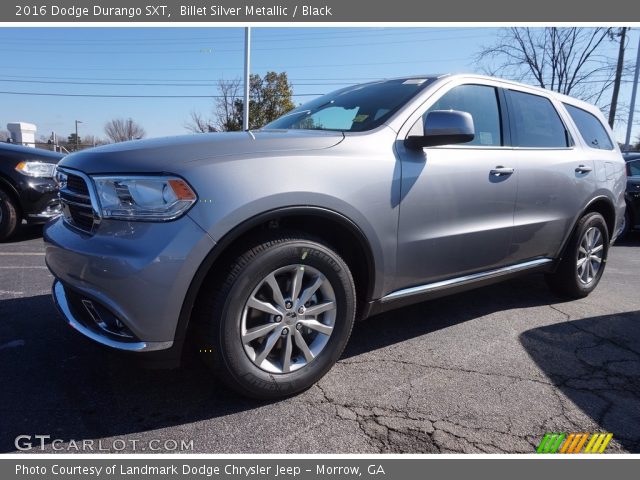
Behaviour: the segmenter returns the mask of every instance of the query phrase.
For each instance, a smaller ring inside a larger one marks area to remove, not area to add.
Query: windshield
[[[265,126],[264,129],[301,129],[347,131],[354,132],[370,130],[376,128],[388,119],[406,103],[424,89],[428,84],[432,82],[434,78],[413,78],[389,80],[348,87],[328,94],[300,106]]]

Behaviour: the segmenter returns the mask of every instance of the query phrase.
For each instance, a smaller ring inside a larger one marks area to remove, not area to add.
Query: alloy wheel
[[[327,278],[318,270],[308,265],[289,265],[271,272],[259,282],[247,300],[243,309],[241,323],[241,337],[245,353],[256,366],[271,373],[286,374],[304,367],[313,361],[320,354],[327,344],[334,328],[337,304],[334,290]]]
[[[597,227],[590,227],[585,232],[581,240],[578,250],[578,256],[576,265],[577,269],[578,278],[581,283],[586,285],[592,282],[597,275],[602,265],[604,250],[604,246],[603,237],[600,231]]]

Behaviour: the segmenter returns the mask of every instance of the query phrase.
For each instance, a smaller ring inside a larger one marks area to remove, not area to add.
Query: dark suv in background
[[[55,166],[64,155],[46,150],[15,145],[7,143],[0,143],[0,241],[7,240],[16,232],[23,219],[32,224],[44,223],[60,213],[60,204],[57,192],[57,185],[53,179]]]
[[[637,230],[640,226],[640,152],[630,152],[622,155],[626,162],[627,176],[627,185],[625,197],[626,205],[625,223],[624,234],[631,230]]]

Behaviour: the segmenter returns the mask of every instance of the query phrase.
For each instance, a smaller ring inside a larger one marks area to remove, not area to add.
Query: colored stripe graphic
[[[575,454],[579,453],[582,449],[589,436],[587,433],[582,433],[578,442],[577,445],[574,446],[570,452]]]
[[[537,449],[537,453],[556,453],[566,436],[566,433],[547,433],[543,438],[540,444]]]
[[[573,433],[571,435],[570,433],[563,445],[559,453],[566,453],[568,448],[574,443],[574,439],[579,435]]]
[[[584,453],[590,453],[592,448],[599,436],[599,434],[595,433],[594,435],[593,433],[584,451]]]
[[[537,453],[550,454],[556,453],[567,454],[585,453],[598,454],[603,453],[614,436],[610,433],[595,433],[591,434],[582,432],[578,433],[558,433],[553,432],[545,434],[536,450]]]
[[[544,451],[544,449],[551,435],[551,434],[546,433],[548,434],[545,434],[538,447],[536,451],[538,453],[543,453]]]
[[[608,433],[605,438],[598,452],[599,453],[603,453],[606,448],[611,440],[613,436],[612,433]]]
[[[556,453],[559,448],[564,440],[566,436],[566,433],[562,433],[558,435],[555,443],[549,452],[550,453]]]

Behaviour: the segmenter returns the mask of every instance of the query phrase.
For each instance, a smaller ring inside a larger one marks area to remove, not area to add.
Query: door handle
[[[592,171],[593,169],[592,167],[583,165],[579,165],[575,170],[576,173],[588,173]]]
[[[490,170],[490,174],[497,177],[510,175],[514,173],[514,168],[507,167],[501,166],[496,166],[494,169]]]

